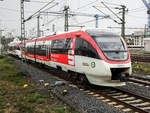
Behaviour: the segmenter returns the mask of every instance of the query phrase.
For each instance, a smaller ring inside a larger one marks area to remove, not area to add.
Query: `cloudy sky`
[[[111,8],[115,13],[118,13],[118,16],[122,17],[121,16],[120,10],[116,9],[113,8],[118,7],[119,9],[121,4],[126,6],[128,10],[126,13],[126,27],[131,27],[144,28],[145,24],[147,24],[147,18],[146,9],[142,1],[142,0],[69,0],[68,5],[69,3],[70,11],[74,12],[83,13],[104,15],[103,12],[119,22],[120,22],[118,18],[111,13],[111,12],[100,2],[105,1],[105,4]],[[5,30],[4,34],[6,34],[9,32],[13,32],[14,35],[20,35],[20,0],[3,0],[5,1],[0,1],[0,29],[4,29]],[[64,29],[64,16],[62,15],[48,14],[43,14],[45,15],[41,15],[40,22],[40,28],[47,36],[51,31],[52,33],[52,29],[53,23],[55,26],[55,31],[63,31]],[[25,19],[27,18],[46,4],[52,0],[29,0],[32,2],[25,2]],[[81,25],[87,27],[95,27],[95,24],[94,17],[80,16],[70,16],[69,19],[69,25]],[[34,18],[25,23],[26,29],[26,33],[31,36],[32,35],[36,35],[37,24],[37,20],[38,19]],[[100,29],[104,29],[110,27],[119,27],[122,26],[114,22],[110,19],[99,19],[99,27]],[[63,11],[64,5],[66,4],[65,0],[55,0],[52,4],[45,8],[46,9],[53,6],[53,5],[57,4],[56,6],[46,11],[56,12],[61,11]],[[140,29],[126,29],[126,34],[130,34],[136,30],[142,30]],[[110,29],[115,31],[116,32],[120,33],[120,29]],[[95,6],[102,11],[102,12],[99,11],[92,7]],[[73,28],[69,28],[70,30],[75,29],[80,29],[75,27]]]

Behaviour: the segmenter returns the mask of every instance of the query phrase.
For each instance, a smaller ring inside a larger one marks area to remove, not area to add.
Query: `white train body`
[[[8,44],[8,48],[9,47],[7,52],[9,52],[7,53],[15,56],[21,58],[22,53],[21,52],[21,48],[20,43],[22,42],[12,42]]]

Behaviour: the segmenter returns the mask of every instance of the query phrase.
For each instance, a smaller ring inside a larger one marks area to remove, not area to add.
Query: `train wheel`
[[[72,72],[70,72],[69,74],[68,72],[67,79],[67,80],[72,81],[70,82],[76,83],[76,82],[78,79],[78,77],[76,73]]]
[[[90,84],[86,76],[87,75],[81,75],[80,74],[79,79],[82,85],[87,86],[91,85]]]
[[[72,74],[71,72],[66,75],[66,80],[71,80]]]

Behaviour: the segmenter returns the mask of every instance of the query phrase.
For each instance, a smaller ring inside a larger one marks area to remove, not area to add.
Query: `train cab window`
[[[75,49],[75,54],[78,55],[89,57],[94,58],[100,59],[99,58],[98,54],[92,45],[87,41],[81,38],[76,38]]]

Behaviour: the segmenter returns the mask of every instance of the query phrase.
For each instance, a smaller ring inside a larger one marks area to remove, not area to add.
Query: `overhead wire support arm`
[[[147,0],[142,0],[142,1],[147,8],[150,9],[150,7],[146,1]]]
[[[67,32],[69,28],[68,25],[68,17],[69,19],[68,12],[69,6],[65,6],[64,9],[65,17],[64,30],[66,32]]]
[[[146,7],[147,9],[148,21],[148,35],[150,35],[150,0],[146,1],[147,0],[142,0],[142,1]]]
[[[120,23],[111,17],[107,15],[99,9],[97,7],[93,6],[93,7],[102,13],[108,18],[114,21],[115,23],[120,24],[122,23]]]
[[[53,0],[51,1],[45,5],[40,9],[36,12],[26,19],[23,21],[25,22],[29,20],[35,15],[41,11],[43,9],[56,0]]]
[[[127,8],[123,5],[121,5],[122,9],[122,21],[121,34],[124,39],[125,37],[125,8]]]
[[[100,2],[110,11],[118,18],[123,22],[123,20],[115,13],[103,2]]]

